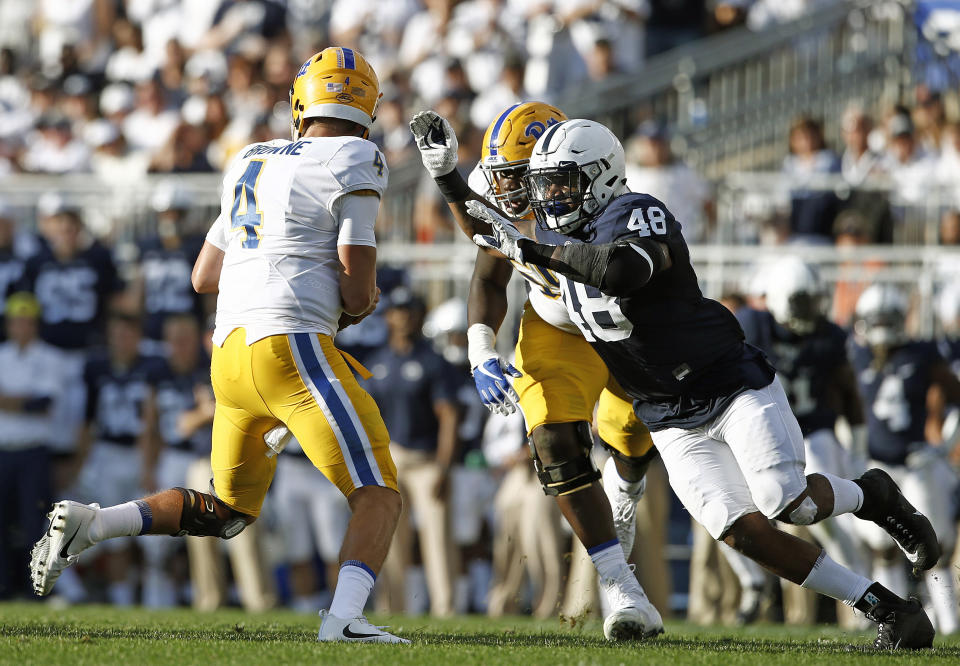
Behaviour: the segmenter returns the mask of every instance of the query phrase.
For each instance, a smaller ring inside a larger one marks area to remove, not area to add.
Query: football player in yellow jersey
[[[211,377],[216,398],[211,459],[214,477],[209,492],[178,487],[109,508],[62,500],[53,507],[47,532],[34,548],[31,567],[35,592],[48,595],[63,568],[77,561],[79,553],[104,539],[145,534],[233,537],[258,516],[277,464],[267,440],[281,425],[289,429],[313,463],[346,495],[353,513],[340,552],[341,566],[330,610],[324,611],[318,641],[409,643],[367,622],[361,615],[397,524],[401,504],[387,431],[374,400],[359,385],[349,366],[364,374],[362,367],[333,346],[336,330],[364,318],[377,304],[374,224],[387,179],[386,165],[376,145],[366,140],[380,96],[378,78],[361,54],[347,48],[331,47],[311,57],[300,69],[291,86],[292,139],[254,143],[242,150],[225,172],[220,215],[212,225],[192,274],[197,292],[218,292]]]
[[[616,640],[648,637],[664,631],[660,615],[648,600],[625,560],[633,546],[636,504],[644,489],[644,472],[656,454],[649,432],[634,414],[631,401],[613,379],[601,359],[579,332],[559,298],[559,283],[549,270],[516,263],[479,251],[470,287],[468,336],[471,367],[481,398],[494,413],[509,414],[520,404],[533,446],[535,467],[546,494],[556,496],[559,507],[596,565],[609,612],[603,624],[606,638]],[[424,163],[442,191],[462,230],[471,238],[479,231],[477,220],[466,214],[465,202],[482,193],[531,233],[534,222],[523,180],[529,158],[538,137],[552,125],[567,119],[559,109],[537,101],[510,105],[494,119],[484,135],[481,159],[467,186],[456,171],[457,139],[448,122],[430,110],[417,115],[410,124]],[[514,367],[501,358],[494,349],[495,336],[507,311],[506,286],[515,267],[529,283],[529,298],[523,311]],[[596,404],[600,438],[611,454],[601,476],[589,456],[592,445],[591,424]],[[512,388],[505,374],[514,376]]]

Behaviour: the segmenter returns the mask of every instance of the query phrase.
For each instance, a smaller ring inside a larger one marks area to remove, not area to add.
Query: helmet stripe
[[[553,136],[559,128],[563,123],[565,121],[561,121],[550,128],[547,132],[545,137],[543,137],[543,142],[542,151],[545,152],[549,151],[549,146]]]
[[[341,48],[344,56],[344,67],[347,69],[355,69],[355,58],[353,50],[348,48]]]
[[[503,123],[511,112],[521,105],[517,103],[505,110],[497,120],[491,133],[489,147],[490,155],[497,155],[497,139]]]

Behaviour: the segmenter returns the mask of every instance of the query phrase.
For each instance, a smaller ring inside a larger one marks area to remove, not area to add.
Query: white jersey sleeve
[[[342,309],[339,286],[339,263],[337,246],[341,239],[344,194],[369,189],[378,195],[353,199],[374,201],[376,206],[347,211],[359,225],[350,231],[372,243],[372,227],[381,195],[386,187],[387,167],[375,144],[357,137],[315,137],[294,141],[278,140],[252,145],[244,149],[225,173],[220,215],[206,237],[216,246],[222,239],[225,255],[220,279],[214,342],[220,345],[235,328],[245,328],[247,344],[271,335],[304,332],[334,335]],[[369,216],[360,229],[360,216]]]

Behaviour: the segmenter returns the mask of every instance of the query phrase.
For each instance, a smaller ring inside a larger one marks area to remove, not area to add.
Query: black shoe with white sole
[[[916,597],[912,597],[905,602],[893,603],[878,601],[866,614],[867,618],[878,623],[878,631],[873,648],[880,650],[931,648],[935,631],[929,618]]]

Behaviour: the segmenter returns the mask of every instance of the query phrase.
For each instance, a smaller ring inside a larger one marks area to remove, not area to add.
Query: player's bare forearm
[[[507,260],[482,251],[478,251],[469,289],[468,302],[468,315],[469,325],[485,324],[495,331],[499,330],[507,311],[508,305],[507,286],[513,271],[512,264]]]
[[[835,410],[844,417],[850,426],[858,426],[865,422],[863,405],[857,385],[855,373],[849,362],[838,367],[834,373],[834,381],[830,384],[836,403]]]
[[[217,293],[223,263],[224,251],[205,240],[197,259],[191,277],[192,284],[196,292],[201,294],[208,293]]]
[[[457,428],[459,420],[458,410],[453,403],[445,401],[434,402],[434,410],[438,425],[437,450],[436,459],[438,464],[445,469],[449,469],[452,465],[456,455],[458,446]]]
[[[488,206],[491,205],[473,192],[461,201],[448,202],[448,206],[452,213],[457,224],[460,229],[468,238],[472,240],[474,235],[479,234],[486,235],[492,233],[490,225],[470,215],[466,208],[466,202],[470,200],[480,201]]]
[[[338,245],[338,254],[342,266],[340,274],[340,291],[343,308],[348,314],[358,317],[367,312],[375,302],[377,297],[376,276],[376,247],[361,245]]]

